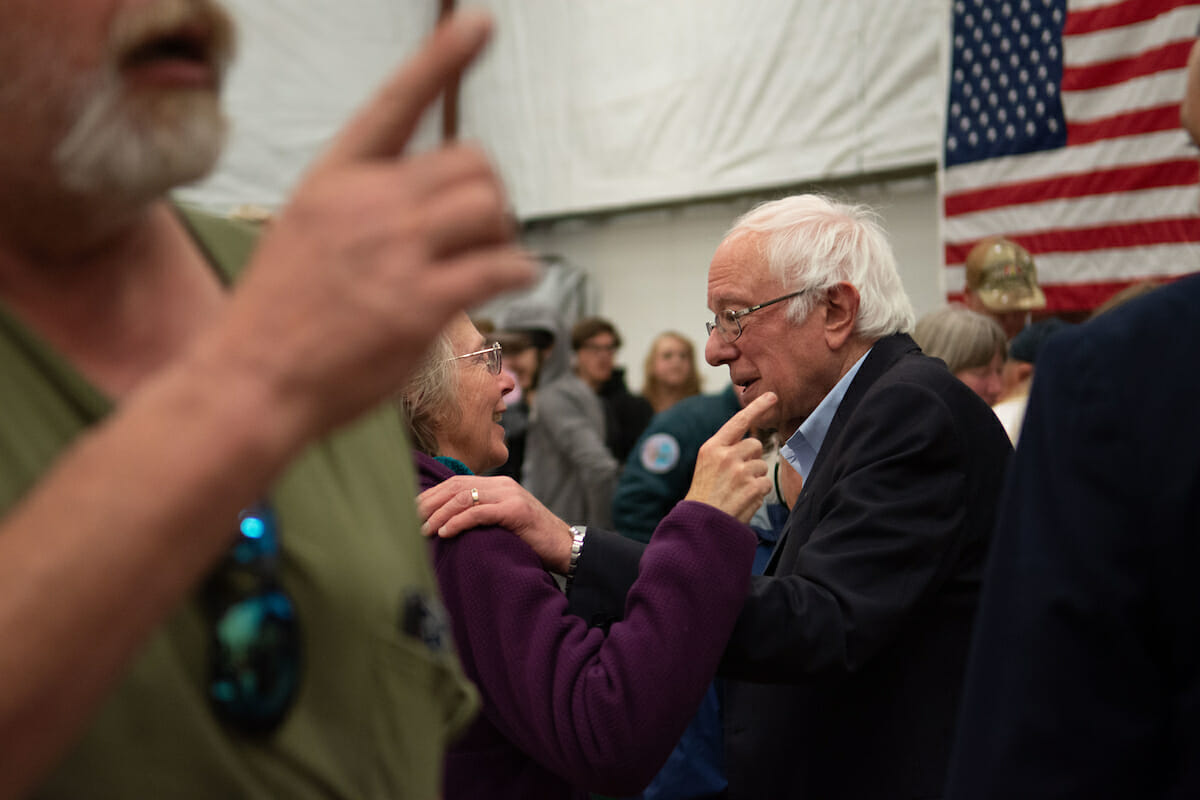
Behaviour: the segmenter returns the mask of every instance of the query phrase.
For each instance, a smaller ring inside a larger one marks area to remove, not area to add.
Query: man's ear
[[[831,350],[840,349],[854,334],[858,313],[860,297],[856,288],[848,283],[842,281],[826,291],[825,337]]]

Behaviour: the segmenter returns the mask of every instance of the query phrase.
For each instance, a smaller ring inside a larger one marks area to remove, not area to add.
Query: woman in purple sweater
[[[486,798],[583,798],[590,791],[612,794],[636,794],[654,777],[690,720],[712,677],[747,590],[756,538],[744,523],[707,502],[683,501],[659,525],[641,562],[639,577],[628,595],[624,619],[605,631],[567,613],[566,597],[535,555],[511,531],[483,527],[458,538],[433,540],[434,564],[464,669],[480,690],[483,713],[448,754],[445,765],[446,800]],[[490,347],[464,314],[448,327],[401,396],[414,444],[422,491],[456,474],[478,473],[503,463],[508,455],[499,421],[514,381],[501,369],[499,346]],[[769,483],[753,446],[738,440],[756,407],[731,421],[723,457],[736,460],[739,468],[723,468],[720,500],[705,497],[748,519]]]

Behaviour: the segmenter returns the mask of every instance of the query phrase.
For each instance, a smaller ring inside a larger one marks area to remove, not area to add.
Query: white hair
[[[998,353],[1003,357],[1008,349],[1004,329],[990,316],[959,306],[946,306],[926,314],[917,322],[912,337],[926,354],[943,360],[952,373],[988,365]]]
[[[458,372],[453,367],[454,352],[448,331],[443,329],[434,340],[420,363],[400,393],[398,399],[402,416],[407,425],[410,441],[414,448],[433,456],[440,455],[437,439],[438,431],[457,422],[460,408],[457,398],[458,388]]]
[[[759,245],[770,270],[789,291],[808,290],[788,303],[788,313],[794,321],[801,321],[816,304],[822,292],[841,282],[848,282],[859,292],[860,300],[855,326],[856,335],[871,340],[911,330],[915,320],[915,312],[902,284],[891,246],[875,212],[866,206],[840,203],[816,194],[793,196],[761,204],[737,219],[726,238],[752,233],[760,237]]]

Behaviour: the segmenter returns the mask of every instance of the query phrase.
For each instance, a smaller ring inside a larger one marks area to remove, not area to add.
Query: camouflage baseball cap
[[[966,260],[966,286],[975,293],[986,308],[996,312],[1040,309],[1045,307],[1046,299],[1038,284],[1035,264],[1029,252],[1017,243],[1002,237],[990,237],[978,243],[969,253]]]

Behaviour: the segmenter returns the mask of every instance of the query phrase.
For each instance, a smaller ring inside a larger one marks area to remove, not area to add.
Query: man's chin
[[[78,193],[136,200],[150,200],[174,188],[203,178],[215,166],[224,143],[227,126],[216,92],[209,90],[180,90],[160,93],[149,92],[126,98],[111,94],[99,98],[82,113],[76,124],[56,150],[55,155],[64,186]]]

